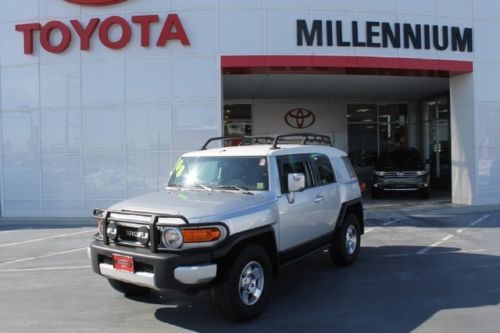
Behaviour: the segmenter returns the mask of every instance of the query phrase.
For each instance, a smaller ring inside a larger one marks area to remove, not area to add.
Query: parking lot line
[[[428,252],[432,249],[436,247],[453,238],[454,236],[453,234],[449,234],[444,237],[440,240],[436,242],[425,248],[424,248],[417,252],[418,255],[426,254]],[[488,218],[491,215],[486,215],[470,223],[467,227],[460,229],[456,231],[457,234],[461,234],[465,229],[476,226],[478,224]]]
[[[486,215],[482,217],[475,221],[474,221],[468,225],[472,227],[475,226],[490,216],[491,215]]]
[[[85,248],[79,248],[60,252],[54,253],[38,256],[23,258],[5,262],[0,262],[0,266],[10,264],[28,261],[44,258],[49,257],[66,254],[76,252],[82,251],[87,249],[87,247],[83,247]]]
[[[32,268],[28,268],[12,269],[0,270],[0,273],[22,272],[42,271],[61,270],[74,270],[85,269],[89,269],[92,267],[88,265],[86,266],[74,266],[52,267]]]
[[[5,234],[17,232],[29,230],[33,230],[35,228],[31,227],[26,227],[28,228],[22,228],[10,230],[0,230],[0,234],[3,235]]]
[[[88,230],[72,233],[71,233],[56,235],[48,237],[40,238],[17,242],[5,244],[0,244],[0,248],[31,243],[36,242],[44,241],[47,240],[60,238],[77,235],[93,232],[95,232],[94,228],[93,230]]]

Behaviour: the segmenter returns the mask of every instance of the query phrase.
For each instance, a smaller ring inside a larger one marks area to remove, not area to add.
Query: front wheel
[[[128,283],[112,279],[108,279],[109,284],[116,290],[122,293],[126,296],[138,297],[139,296],[144,296],[150,293],[150,289],[146,287],[143,287]]]
[[[352,264],[357,258],[359,253],[361,240],[361,231],[360,224],[357,217],[354,215],[347,215],[341,228],[335,231],[332,244],[329,250],[330,257],[334,264],[341,266],[346,266]]]
[[[242,250],[236,257],[231,266],[226,268],[223,274],[222,280],[213,288],[213,299],[224,316],[236,321],[245,321],[253,318],[260,314],[267,302],[270,292],[272,280],[272,268],[269,256],[264,248],[258,245],[250,245]]]

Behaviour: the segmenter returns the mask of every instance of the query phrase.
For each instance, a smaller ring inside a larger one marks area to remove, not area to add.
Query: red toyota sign
[[[33,54],[35,37],[36,33],[39,32],[39,41],[42,48],[48,52],[53,53],[62,53],[68,49],[75,37],[79,39],[80,49],[86,51],[90,49],[91,38],[97,34],[101,43],[108,48],[117,50],[126,47],[131,40],[133,32],[132,25],[138,26],[140,30],[141,40],[141,46],[146,48],[151,46],[151,26],[157,24],[163,24],[163,27],[155,43],[157,47],[165,47],[169,41],[178,41],[185,46],[189,46],[190,42],[178,14],[169,14],[164,21],[157,15],[138,15],[132,16],[131,23],[121,16],[112,16],[102,20],[99,18],[92,18],[87,22],[83,23],[75,19],[69,21],[69,24],[61,21],[50,21],[43,25],[39,23],[29,23],[16,25],[15,29],[23,34],[24,40],[24,54]],[[121,29],[121,36],[115,40],[110,37],[110,32],[115,25]],[[55,43],[51,38],[52,34],[57,32],[63,37]],[[73,0],[81,2],[90,0]],[[98,0],[103,5],[104,0]],[[108,4],[112,1],[106,0]]]
[[[119,3],[126,1],[127,0],[65,0],[68,2],[74,3],[76,4],[85,5],[102,6],[111,5]]]

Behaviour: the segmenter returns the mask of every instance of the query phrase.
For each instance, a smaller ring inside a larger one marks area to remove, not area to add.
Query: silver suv
[[[350,265],[356,260],[360,247],[360,236],[365,232],[360,189],[356,176],[345,153],[332,147],[329,137],[315,134],[290,134],[273,137],[243,137],[239,146],[207,149],[209,142],[228,138],[212,138],[204,145],[202,150],[184,154],[175,167],[165,191],[152,193],[121,202],[105,210],[94,210],[99,231],[89,249],[93,270],[108,279],[112,287],[128,295],[135,296],[143,295],[153,290],[179,289],[192,293],[205,288],[212,288],[214,300],[224,315],[235,320],[248,320],[258,315],[264,307],[269,297],[273,279],[278,275],[282,266],[304,256],[328,248],[333,263],[340,265]]]

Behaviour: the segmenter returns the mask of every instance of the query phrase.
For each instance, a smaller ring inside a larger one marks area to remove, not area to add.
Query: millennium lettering
[[[434,49],[440,51],[448,50],[462,52],[473,52],[473,28],[462,28],[453,26],[403,23],[393,23],[370,21],[362,23],[355,21],[350,22],[350,27],[341,20],[314,20],[309,23],[305,20],[299,19],[297,23],[297,45],[302,46],[355,47],[421,49],[427,50]]]

